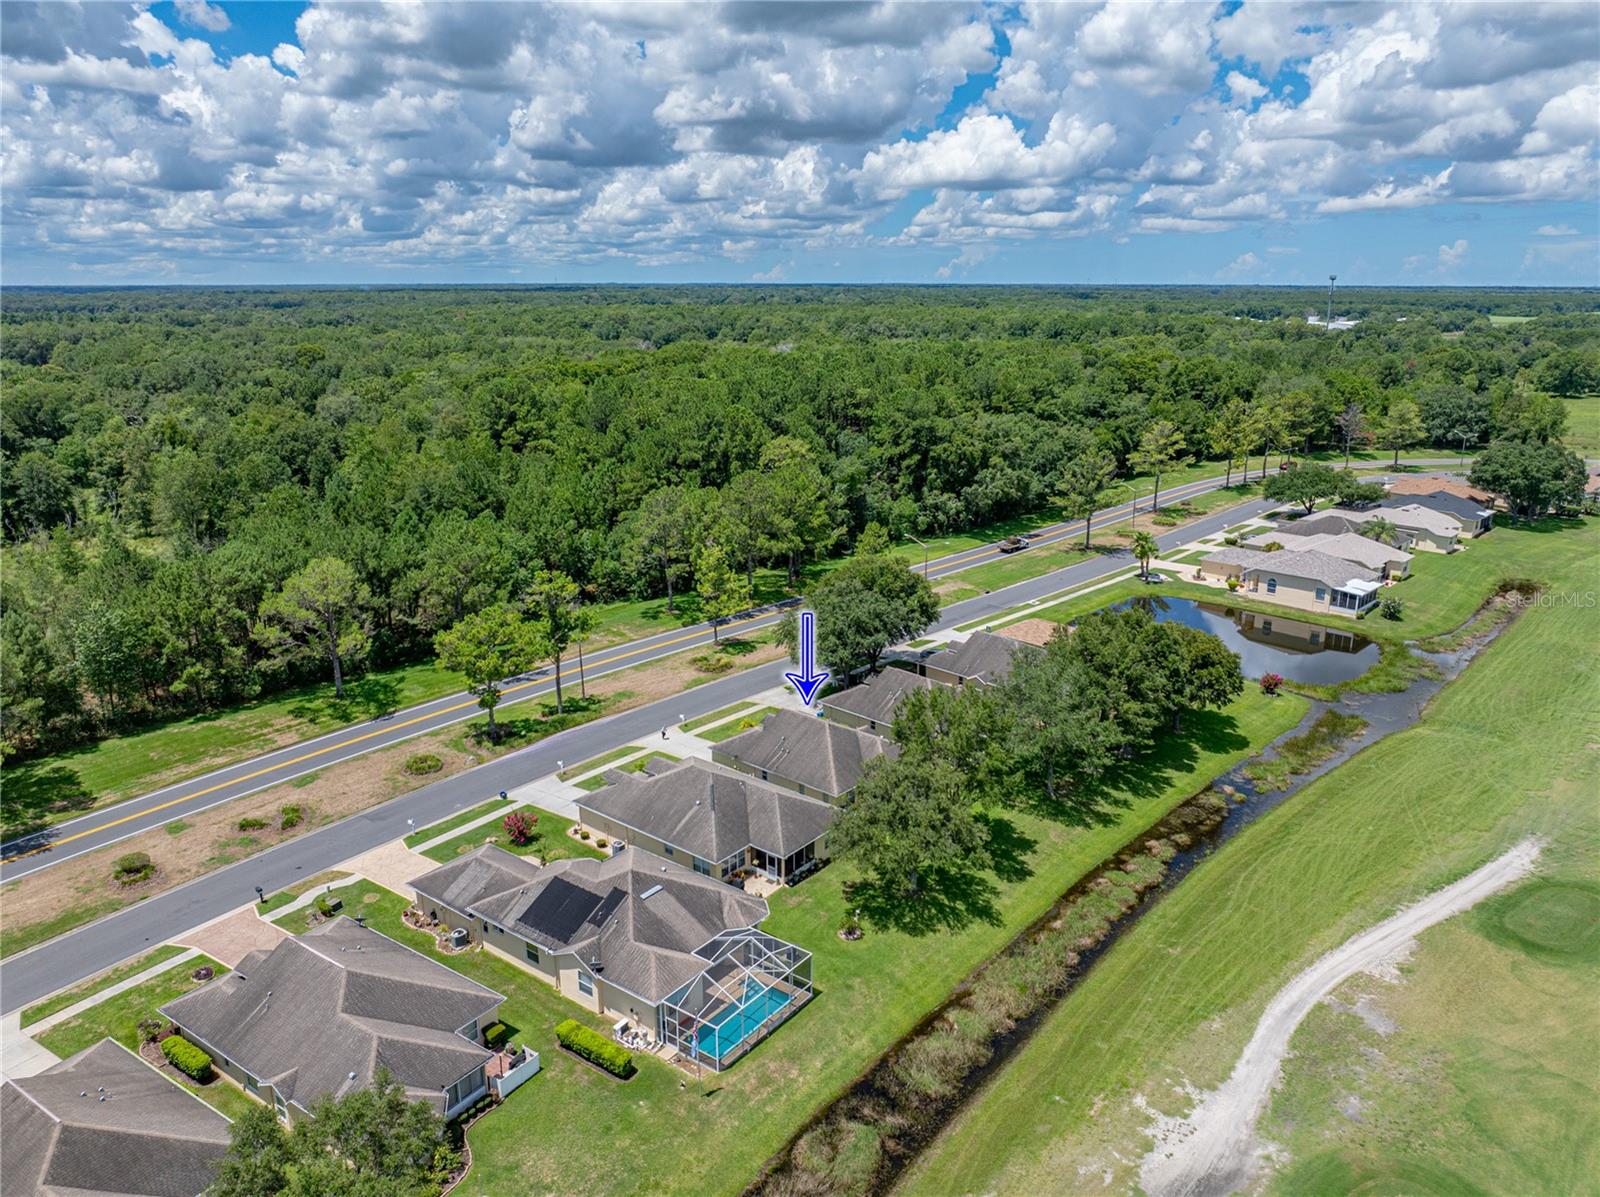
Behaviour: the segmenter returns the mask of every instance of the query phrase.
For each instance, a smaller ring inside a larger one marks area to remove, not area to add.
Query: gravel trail
[[[1151,1197],[1209,1197],[1236,1192],[1249,1184],[1262,1161],[1263,1147],[1257,1140],[1254,1128],[1276,1083],[1293,1031],[1312,1009],[1348,977],[1402,957],[1416,934],[1466,909],[1529,873],[1541,849],[1537,839],[1529,839],[1459,880],[1347,941],[1291,980],[1270,1002],[1232,1073],[1220,1088],[1204,1096],[1187,1118],[1163,1120],[1156,1133],[1156,1145],[1141,1163],[1141,1185]]]

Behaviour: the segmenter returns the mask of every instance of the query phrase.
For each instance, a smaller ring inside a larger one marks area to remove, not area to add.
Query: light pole
[[[924,576],[927,577],[929,572],[929,546],[914,535],[907,533],[908,538],[912,540],[924,549]]]

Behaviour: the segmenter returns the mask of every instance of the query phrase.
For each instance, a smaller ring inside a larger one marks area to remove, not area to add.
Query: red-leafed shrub
[[[506,814],[503,820],[503,828],[511,844],[521,846],[531,843],[534,839],[537,816],[516,809]]]
[[[1282,676],[1275,673],[1266,673],[1260,677],[1260,687],[1262,692],[1267,695],[1276,695],[1282,686],[1284,680]]]

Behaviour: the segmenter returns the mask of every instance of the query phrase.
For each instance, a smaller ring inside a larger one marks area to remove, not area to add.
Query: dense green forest
[[[154,717],[219,706],[325,673],[324,664],[281,649],[293,629],[262,630],[313,562],[319,585],[339,587],[353,661],[384,664],[430,656],[434,634],[484,606],[522,598],[537,570],[567,573],[591,602],[691,588],[709,546],[734,568],[787,567],[847,548],[870,523],[894,537],[972,527],[1045,506],[1071,462],[1101,452],[1126,472],[1152,424],[1171,424],[1185,453],[1237,461],[1242,454],[1367,446],[1472,448],[1497,439],[1548,441],[1563,435],[1568,397],[1600,390],[1600,295],[1590,290],[1345,290],[1336,309],[1363,322],[1333,334],[1305,322],[1325,301],[1314,289],[682,288],[571,289],[14,290],[5,295],[0,349],[0,465],[4,471],[3,746],[8,755],[48,750]]]

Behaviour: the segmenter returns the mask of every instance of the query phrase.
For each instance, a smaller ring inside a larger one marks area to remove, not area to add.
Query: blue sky
[[[106,3],[6,4],[0,109],[8,142],[0,238],[10,283],[596,281],[1281,283],[1422,284],[1594,285],[1600,282],[1596,150],[1600,137],[1600,9],[1578,4],[1533,10],[1421,4],[1358,8],[1314,3],[911,4],[610,6],[434,5],[403,7],[160,0],[146,10]]]

